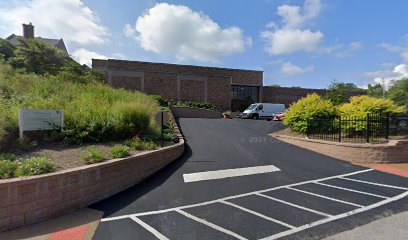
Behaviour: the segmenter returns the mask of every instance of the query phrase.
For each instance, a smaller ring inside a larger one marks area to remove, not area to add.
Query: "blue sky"
[[[383,0],[368,1],[342,0],[265,0],[167,1],[139,0],[135,1],[93,0],[14,0],[0,3],[0,37],[6,37],[12,33],[21,34],[21,22],[32,22],[35,26],[36,35],[45,37],[64,38],[71,56],[81,63],[89,63],[90,58],[110,58],[199,65],[260,70],[264,70],[264,85],[277,84],[284,86],[298,86],[310,88],[325,88],[335,79],[342,82],[352,82],[361,87],[376,82],[390,85],[392,79],[408,78],[408,35],[406,11],[408,7],[408,1],[404,0],[387,1]]]

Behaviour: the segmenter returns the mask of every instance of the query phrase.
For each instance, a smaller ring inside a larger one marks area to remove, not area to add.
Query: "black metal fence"
[[[408,138],[408,115],[393,116],[385,115],[368,115],[364,117],[346,117],[324,118],[309,120],[307,124],[307,137],[313,139],[319,139],[331,141],[346,142],[386,142],[390,136],[397,136],[400,138]]]

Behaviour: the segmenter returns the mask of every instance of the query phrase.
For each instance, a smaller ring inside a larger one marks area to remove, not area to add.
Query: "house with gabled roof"
[[[34,32],[34,27],[31,22],[28,24],[22,24],[23,28],[23,36],[12,34],[5,39],[15,46],[19,46],[20,44],[19,38],[24,37],[22,38],[32,39],[36,39],[53,46],[63,51],[67,54],[68,54],[68,52],[65,44],[63,39],[55,39],[39,37],[35,37]]]

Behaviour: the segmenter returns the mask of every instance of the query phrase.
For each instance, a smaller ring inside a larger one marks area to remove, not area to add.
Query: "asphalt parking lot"
[[[178,160],[141,184],[91,206],[105,213],[93,239],[281,239],[320,239],[358,226],[388,215],[408,210],[408,179],[357,166],[283,143],[265,135],[280,128],[280,124],[275,122],[247,120],[201,119],[180,119],[179,123],[187,144],[185,154]]]

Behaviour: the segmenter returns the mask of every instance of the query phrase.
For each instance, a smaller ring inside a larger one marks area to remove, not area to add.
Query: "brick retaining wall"
[[[176,118],[202,118],[213,119],[217,119],[222,117],[222,113],[220,111],[214,110],[198,109],[186,107],[171,107],[171,109],[173,113]]]
[[[384,144],[368,144],[346,143],[342,143],[319,140],[288,136],[271,134],[274,137],[284,142],[325,155],[335,158],[352,162],[361,163],[408,163],[408,141],[404,140],[392,140],[388,143]]]
[[[177,133],[180,139],[178,144],[153,151],[143,153],[123,159],[118,159],[110,160],[97,164],[89,165],[57,172],[38,176],[23,178],[17,178],[5,180],[0,180],[0,231],[9,230],[21,226],[48,219],[82,208],[111,196],[124,190],[140,182],[164,167],[181,156],[184,150],[184,142],[177,128]]]

